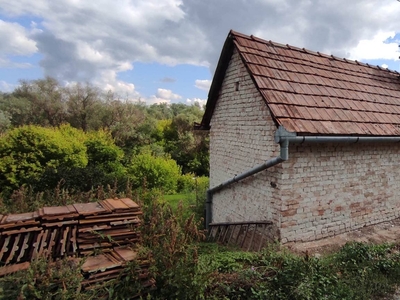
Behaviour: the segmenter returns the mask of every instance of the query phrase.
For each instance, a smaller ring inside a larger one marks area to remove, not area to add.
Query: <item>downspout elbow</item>
[[[289,158],[289,145],[290,139],[292,139],[296,137],[296,133],[287,131],[283,126],[280,126],[276,132],[275,133],[275,142],[280,144],[280,157],[283,161],[287,161]]]
[[[281,139],[280,144],[280,157],[283,161],[287,161],[289,158],[289,140],[287,139]]]

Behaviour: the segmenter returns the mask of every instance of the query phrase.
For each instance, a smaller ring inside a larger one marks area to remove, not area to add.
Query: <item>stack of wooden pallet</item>
[[[56,259],[61,257],[74,255],[78,249],[77,240],[77,232],[79,215],[73,204],[68,206],[54,207],[46,207],[39,209],[38,213],[40,217],[42,229],[37,240],[33,245],[34,251],[33,259],[43,255],[48,256]]]
[[[141,216],[141,211],[138,205],[129,199],[108,199],[98,203],[94,203],[89,206],[88,204],[74,205],[81,217],[79,221],[78,238],[79,252],[83,255],[89,254],[95,250],[106,249],[114,246],[129,245],[139,242],[140,236],[137,229],[140,224],[139,214]]]
[[[23,262],[31,259],[32,256],[36,254],[35,247],[30,247],[30,245],[35,245],[40,235],[41,235],[42,229],[38,212],[26,213],[2,216],[4,215],[0,215],[0,262],[4,265]]]
[[[118,277],[129,261],[137,260],[134,247],[140,243],[140,235],[139,230],[141,211],[139,206],[129,198],[122,199],[108,199],[99,202],[76,204],[59,207],[44,207],[35,212],[20,214],[0,215],[0,276],[28,268],[31,260],[41,256],[50,257],[54,259],[71,256],[85,258],[82,270],[86,278],[83,284],[87,287],[92,284]],[[148,277],[148,261],[137,261],[140,271],[139,276],[145,286],[153,282]]]
[[[95,288],[97,284],[113,279],[117,279],[121,275],[128,262],[136,261],[138,268],[136,269],[137,273],[137,278],[140,282],[143,288],[149,287],[154,284],[154,280],[150,278],[148,271],[149,265],[149,261],[136,258],[138,253],[128,247],[118,247],[107,253],[104,253],[99,255],[86,258],[84,263],[81,268],[85,279],[82,284],[87,289]]]

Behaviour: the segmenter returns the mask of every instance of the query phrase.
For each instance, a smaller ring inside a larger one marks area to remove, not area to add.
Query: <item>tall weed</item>
[[[27,299],[58,299],[62,300],[85,299],[90,299],[81,290],[81,283],[83,279],[80,269],[80,264],[77,264],[76,261],[67,258],[54,262],[45,258],[41,258],[31,262],[30,267],[25,271],[20,271],[14,274],[0,278],[0,299],[4,300]]]
[[[145,192],[139,197],[145,201],[144,210],[143,245],[150,250],[154,263],[151,270],[156,281],[156,288],[151,292],[151,296],[156,299],[195,299],[201,295],[204,287],[204,283],[196,277],[197,272],[198,252],[198,242],[205,238],[204,232],[198,230],[199,225],[192,214],[189,218],[185,218],[185,214],[181,205],[176,212],[173,212],[170,206],[160,202],[153,192]]]

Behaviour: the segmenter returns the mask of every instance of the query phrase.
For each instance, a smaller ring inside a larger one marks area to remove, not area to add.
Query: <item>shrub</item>
[[[10,131],[0,138],[0,183],[11,191],[23,185],[32,185],[36,191],[53,190],[59,183],[63,183],[63,188],[87,191],[94,187],[110,185],[116,182],[125,187],[127,181],[126,170],[122,163],[124,155],[122,150],[116,146],[110,133],[102,130],[85,134],[83,131],[73,128],[68,125],[64,125],[59,128],[47,128],[36,126],[24,126]]]
[[[385,296],[393,292],[400,278],[400,263],[398,245],[371,245],[360,243],[348,243],[339,252],[325,257],[319,258],[297,255],[272,247],[252,256],[240,252],[226,253],[220,251],[211,255],[207,254],[200,257],[200,266],[205,272],[214,270],[213,275],[213,280],[209,282],[204,296],[208,299],[305,299],[352,299],[367,300]]]
[[[192,192],[195,188],[195,175],[191,173],[186,173],[188,174],[183,174],[178,178],[177,187],[177,192],[179,193],[183,193]]]
[[[63,125],[60,129],[52,128],[45,128],[37,126],[23,126],[12,130],[0,137],[0,183],[3,187],[8,187],[14,189],[26,184],[37,184],[46,170],[56,170],[61,167],[68,169],[76,167],[81,168],[85,167],[88,163],[85,146],[83,143],[84,137],[84,133],[67,125]]]
[[[76,170],[79,175],[78,179],[82,178],[84,180],[74,180],[73,174],[70,174],[72,187],[82,190],[89,190],[93,187],[104,186],[109,185],[116,181],[122,186],[125,187],[126,183],[126,170],[122,162],[124,155],[122,149],[115,145],[114,141],[110,133],[102,130],[88,133],[84,144],[87,149],[88,164],[85,168]]]
[[[149,189],[162,189],[164,193],[171,194],[176,192],[178,180],[181,175],[181,169],[174,160],[164,156],[160,157],[155,156],[149,153],[141,153],[133,157],[128,169],[129,177],[134,187],[138,188],[144,185]]]
[[[10,116],[5,112],[0,109],[0,134],[6,131],[11,125]]]
[[[393,292],[395,285],[400,281],[400,254],[396,245],[387,244],[375,245],[357,242],[352,242],[345,245],[329,259],[332,265],[340,275],[340,280],[354,293],[352,299],[369,299],[370,295],[383,296]]]

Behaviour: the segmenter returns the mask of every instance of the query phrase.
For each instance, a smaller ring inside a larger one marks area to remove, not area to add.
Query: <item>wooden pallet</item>
[[[208,240],[227,245],[237,246],[246,251],[259,251],[268,244],[271,240],[273,224],[271,221],[250,221],[246,222],[238,222],[216,223],[211,223],[209,226]]]
[[[82,284],[84,288],[92,288],[104,281],[117,278],[131,260],[138,264],[139,279],[143,287],[153,286],[154,281],[150,276],[148,270],[149,266],[147,261],[141,261],[134,249],[136,245],[140,244],[140,227],[142,211],[139,206],[129,198],[123,199],[107,199],[103,201],[90,203],[81,203],[59,207],[44,207],[35,212],[6,215],[0,215],[0,277],[29,268],[30,262],[39,257],[50,257],[53,261],[65,257],[69,257],[74,260],[86,259],[81,268],[85,278]]]

